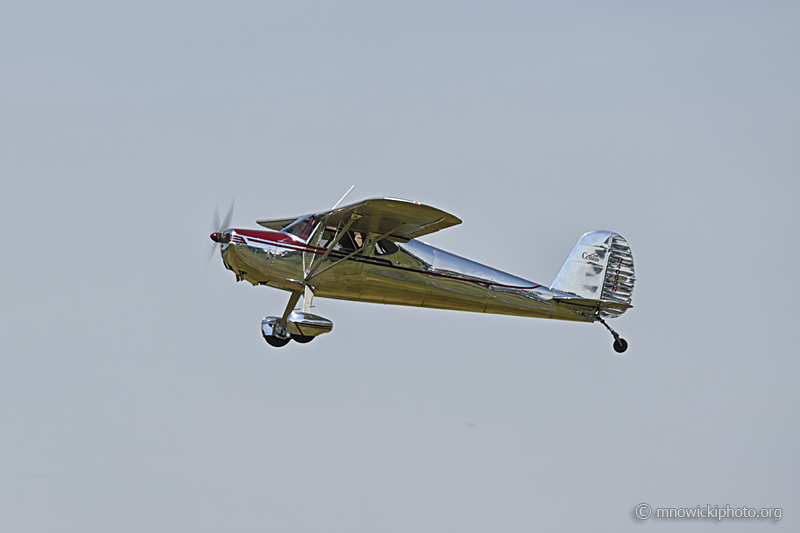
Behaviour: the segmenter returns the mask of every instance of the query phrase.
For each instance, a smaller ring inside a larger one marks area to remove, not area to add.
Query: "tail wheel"
[[[289,343],[292,337],[282,338],[271,335],[268,336],[264,336],[265,341],[270,345],[274,347],[282,347]]]
[[[614,338],[613,349],[618,353],[622,353],[626,351],[628,347],[628,344],[626,340],[620,337],[618,333],[611,328],[600,315],[599,313],[595,316],[595,320],[599,321],[611,333]]]
[[[308,343],[315,339],[315,336],[311,336],[297,335],[292,334],[291,339],[299,343],[303,344]]]

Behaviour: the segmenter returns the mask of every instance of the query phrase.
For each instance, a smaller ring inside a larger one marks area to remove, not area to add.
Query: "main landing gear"
[[[288,344],[292,339],[287,327],[287,320],[289,315],[301,296],[301,292],[292,292],[288,303],[282,317],[267,316],[262,321],[262,334],[265,340],[270,346],[277,347],[282,347]]]
[[[281,347],[285,346],[292,340],[299,343],[304,344],[308,343],[315,339],[315,336],[293,334],[287,331],[287,328],[282,328],[278,325],[280,320],[278,317],[266,317],[262,322],[262,335],[267,343],[271,346],[276,347]]]
[[[282,347],[287,345],[291,340],[303,344],[313,341],[317,336],[332,331],[333,323],[329,320],[310,313],[311,303],[313,296],[313,289],[307,285],[302,295],[304,299],[302,312],[293,310],[301,295],[299,291],[293,292],[282,317],[269,316],[262,319],[262,334],[266,342],[272,347]]]
[[[618,353],[622,353],[626,351],[628,347],[627,341],[619,336],[619,334],[615,331],[607,324],[603,318],[599,316],[596,316],[596,320],[603,324],[609,331],[615,339],[613,345],[614,350]]]

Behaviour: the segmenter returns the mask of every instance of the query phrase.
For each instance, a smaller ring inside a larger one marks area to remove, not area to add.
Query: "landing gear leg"
[[[310,314],[311,305],[314,294],[314,289],[310,285],[306,285],[304,289],[303,298],[303,314]],[[315,336],[308,336],[291,334],[291,338],[295,341],[302,344],[308,343],[315,339]]]
[[[619,336],[619,334],[615,331],[607,324],[603,318],[599,316],[596,316],[596,320],[603,324],[609,331],[615,339],[613,346],[614,350],[618,353],[622,353],[626,351],[628,347],[627,341]]]
[[[298,301],[301,295],[300,291],[294,291],[291,295],[284,312],[278,324],[278,329],[280,334],[285,334],[288,338],[288,331],[286,331],[287,321],[289,315],[290,315]]]
[[[310,313],[311,307],[312,302],[314,294],[314,289],[310,285],[306,285],[304,289],[303,297],[304,301],[303,308],[303,313]]]

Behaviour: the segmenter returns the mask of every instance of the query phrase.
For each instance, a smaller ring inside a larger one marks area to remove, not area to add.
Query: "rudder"
[[[600,316],[611,318],[622,315],[631,303],[635,274],[632,253],[627,241],[620,235],[609,231],[601,230],[587,233],[580,238],[553,283],[551,289],[571,294],[588,299],[620,304],[625,306],[602,306],[599,310]]]

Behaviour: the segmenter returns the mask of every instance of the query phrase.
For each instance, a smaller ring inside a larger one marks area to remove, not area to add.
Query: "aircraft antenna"
[[[332,210],[337,208],[338,206],[344,199],[352,190],[355,186],[356,185],[352,185],[350,188],[333,207]]]

